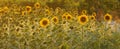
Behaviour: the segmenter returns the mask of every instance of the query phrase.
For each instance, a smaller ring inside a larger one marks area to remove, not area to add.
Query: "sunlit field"
[[[120,49],[120,8],[120,0],[105,0],[101,1],[97,0],[93,1],[95,0],[0,0],[0,49]]]

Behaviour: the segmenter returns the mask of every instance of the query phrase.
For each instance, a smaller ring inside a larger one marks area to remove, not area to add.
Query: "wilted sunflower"
[[[82,10],[82,14],[85,15],[87,14],[87,11],[86,10]]]
[[[34,4],[35,9],[36,8],[40,8],[40,3],[38,2]]]
[[[78,17],[78,22],[83,25],[87,23],[88,21],[88,16],[84,15],[82,15]]]
[[[108,22],[110,22],[112,20],[112,16],[111,15],[107,13],[104,17],[104,20]]]
[[[52,18],[52,22],[56,24],[59,22],[58,17],[55,16]]]
[[[49,24],[50,22],[48,18],[42,18],[44,19],[40,20],[40,26],[44,28],[46,28]]]
[[[30,6],[26,6],[26,10],[29,14],[32,10],[32,7]]]
[[[95,16],[90,16],[90,20],[95,20]]]

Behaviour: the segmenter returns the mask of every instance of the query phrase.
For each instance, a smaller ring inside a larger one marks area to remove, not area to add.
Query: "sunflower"
[[[84,15],[82,15],[78,17],[78,22],[83,25],[87,23],[88,21],[88,16]]]
[[[95,16],[90,16],[90,20],[95,20]]]
[[[49,9],[45,9],[45,14],[50,15],[51,13]]]
[[[67,15],[69,15],[69,13],[67,12],[62,15],[62,19],[67,19]]]
[[[26,6],[26,10],[29,14],[32,10],[32,7],[30,6]]]
[[[52,18],[52,22],[56,24],[59,22],[57,21],[59,21],[57,16],[55,16]]]
[[[68,14],[66,17],[67,20],[71,20],[72,19],[72,15]]]
[[[84,15],[88,13],[87,12],[86,10],[82,10],[82,14]]]
[[[107,13],[104,17],[104,20],[110,22],[112,20],[112,16],[111,15]]]
[[[76,17],[78,15],[78,11],[75,11],[73,12]]]
[[[66,19],[66,15],[62,15],[62,19]]]
[[[49,24],[50,22],[48,18],[43,18],[42,20],[41,18],[40,25],[41,27],[46,28]]]
[[[96,16],[96,13],[94,12],[93,11],[92,16]]]
[[[37,8],[35,9],[40,8],[40,3],[38,2],[34,4],[34,7]]]

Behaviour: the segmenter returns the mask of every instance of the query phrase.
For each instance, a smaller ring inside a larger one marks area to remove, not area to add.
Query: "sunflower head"
[[[78,22],[82,25],[86,24],[88,21],[88,16],[84,15],[80,15],[82,16],[78,16]]]
[[[85,15],[87,14],[87,11],[86,10],[82,10],[82,14]]]
[[[59,21],[57,16],[55,16],[52,18],[52,22],[56,24],[59,22],[57,21]]]
[[[40,26],[44,28],[46,28],[49,24],[50,22],[48,18],[44,18],[40,20]]]
[[[34,5],[34,7],[37,8],[35,9],[40,8],[40,3],[38,2],[37,1]]]
[[[67,15],[70,14],[66,12],[66,14],[65,12],[62,16],[62,19],[67,19]]]
[[[74,15],[77,16],[78,15],[78,11],[74,11]]]
[[[95,20],[95,16],[90,16],[90,20]]]
[[[67,20],[71,20],[72,19],[72,15],[68,14],[66,17]]]
[[[111,15],[107,13],[104,17],[104,20],[108,22],[110,22],[112,20],[112,16]]]
[[[29,14],[32,10],[32,7],[30,6],[26,6],[26,10]]]

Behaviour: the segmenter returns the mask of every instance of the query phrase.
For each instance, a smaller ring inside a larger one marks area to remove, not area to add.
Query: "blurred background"
[[[35,1],[36,2],[40,2],[41,4],[41,6],[46,6],[46,5],[51,8],[56,9],[54,8],[59,7],[65,9],[67,11],[71,11],[73,9],[77,9],[79,14],[82,10],[87,10],[88,15],[89,14],[92,14],[92,12],[96,12],[97,14],[97,19],[100,20],[101,16],[102,18],[104,14],[109,13],[113,16],[113,20],[115,20],[119,22],[120,20],[119,21],[120,17],[120,12],[119,14],[120,10],[120,0],[0,0],[0,6],[4,6],[4,5],[8,6],[14,3],[15,4],[21,5],[24,6],[31,5],[29,6],[34,6]]]

